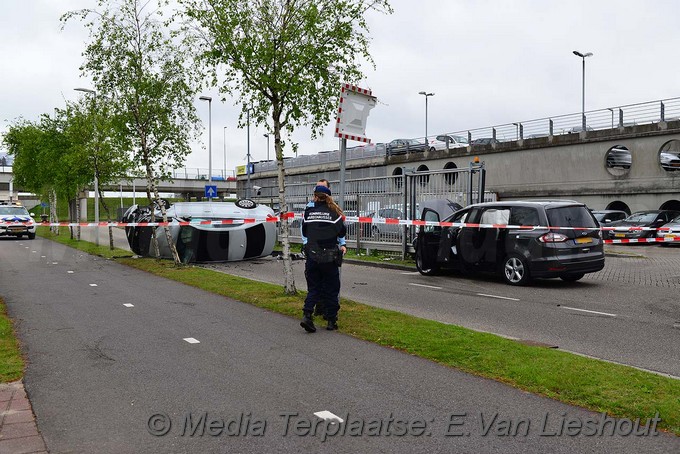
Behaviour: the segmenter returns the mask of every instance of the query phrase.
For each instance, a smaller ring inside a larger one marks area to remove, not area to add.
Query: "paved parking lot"
[[[643,286],[652,286],[659,287],[680,288],[680,246],[662,247],[658,245],[606,245],[607,256],[605,268],[599,272],[586,275],[584,280],[593,280],[628,283]]]

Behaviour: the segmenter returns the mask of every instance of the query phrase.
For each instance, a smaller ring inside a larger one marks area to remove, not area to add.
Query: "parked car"
[[[399,154],[410,152],[424,152],[427,148],[426,144],[422,143],[415,139],[395,139],[390,142],[386,147],[388,155]]]
[[[445,135],[439,135],[435,138],[429,140],[429,151],[438,151],[450,149],[455,148],[467,147],[469,143],[467,138],[462,136],[452,135],[447,134]]]
[[[661,238],[665,240],[676,240],[672,242],[668,242],[660,243],[661,246],[680,245],[680,225],[680,215],[669,222],[661,227],[665,230],[659,230],[655,233],[657,238]]]
[[[25,234],[30,241],[36,237],[36,223],[33,213],[29,213],[24,206],[3,201],[0,205],[0,236],[13,236],[20,238]]]
[[[669,171],[673,171],[680,170],[680,153],[663,152],[662,150],[659,158],[661,166],[665,170]]]
[[[606,159],[606,166],[610,168],[616,168],[629,169],[632,164],[632,157],[630,152],[627,148],[621,147],[614,147],[607,152]]]
[[[469,206],[444,219],[444,222],[505,225],[540,226],[545,228],[519,229],[496,228],[420,226],[414,244],[417,270],[424,275],[432,275],[442,268],[453,268],[468,272],[473,271],[499,273],[509,285],[526,285],[534,278],[560,278],[566,281],[577,281],[587,273],[597,272],[603,268],[605,259],[601,234],[596,220],[584,204],[572,201],[520,201],[481,203]],[[421,220],[439,222],[440,218],[435,211],[424,208]],[[556,227],[584,227],[592,230],[554,229]]]
[[[680,212],[668,210],[649,210],[636,212],[632,214],[625,219],[620,221],[612,222],[608,227],[621,227],[621,230],[611,230],[607,231],[607,238],[612,239],[634,239],[655,237],[656,233],[652,230],[627,230],[622,228],[627,227],[645,227],[658,228],[668,223],[673,219],[680,215]]]
[[[568,133],[579,133],[584,131],[584,128],[581,126],[577,126],[570,128],[568,131]],[[594,131],[594,129],[592,127],[588,126],[586,126],[585,131],[587,132]]]
[[[609,226],[612,222],[619,221],[625,219],[628,215],[625,211],[615,210],[600,210],[598,211],[592,211],[594,216],[601,226]]]
[[[501,142],[494,138],[478,138],[478,139],[471,140],[470,145],[475,146],[486,146],[500,143]]]

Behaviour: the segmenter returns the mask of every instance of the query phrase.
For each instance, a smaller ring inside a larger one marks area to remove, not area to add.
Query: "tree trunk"
[[[49,192],[50,218],[50,223],[59,223],[57,212],[57,198],[56,191],[52,188]],[[58,235],[59,233],[59,226],[50,226],[50,230],[53,234]]]
[[[151,217],[151,223],[155,222],[155,209],[152,196],[152,189],[155,196],[155,187],[153,183],[154,180],[152,170],[149,163],[147,161],[146,168],[146,176],[147,184],[146,186],[147,198],[149,202],[149,205]],[[156,258],[160,257],[160,252],[157,238],[156,233],[157,227],[152,227],[152,242],[154,249],[154,254]]]
[[[109,238],[109,244],[110,250],[114,250],[114,242],[112,226],[110,225],[112,221],[111,216],[110,210],[104,199],[103,195],[103,191],[101,189],[101,184],[99,187],[99,199],[107,215],[107,223],[109,224],[108,228]],[[97,234],[98,236],[98,231]]]
[[[173,242],[171,232],[169,226],[165,226],[164,229],[166,237],[167,242],[171,251],[175,265],[178,266],[182,265],[176,247],[175,243]],[[160,196],[157,187],[154,181],[154,191],[155,199],[160,207],[162,215],[162,219],[164,223],[168,222],[167,212],[166,209],[165,204],[160,202]]]
[[[297,294],[290,251],[289,230],[290,225],[288,219],[281,219],[282,232],[282,236],[281,240],[283,249],[282,259],[284,270],[284,292],[291,295]],[[278,177],[280,215],[283,217],[287,212],[287,206],[285,198],[285,175],[283,163],[283,152],[281,144],[281,127],[279,119],[274,117],[275,152],[276,150]]]
[[[76,241],[80,241],[81,236],[80,217],[80,200],[77,193],[75,200],[75,218],[76,218],[75,222],[77,223],[76,232]]]

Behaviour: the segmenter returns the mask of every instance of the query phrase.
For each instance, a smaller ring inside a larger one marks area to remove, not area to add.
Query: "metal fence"
[[[485,171],[483,165],[471,165],[470,168],[409,172],[399,175],[350,180],[345,182],[344,211],[347,217],[367,217],[379,221],[389,218],[394,219],[420,219],[420,205],[425,201],[433,199],[447,199],[462,206],[483,201],[495,201],[495,193],[485,193]],[[404,255],[411,251],[411,242],[415,232],[413,227],[397,224],[348,222],[346,239],[349,247],[372,249],[400,252]],[[286,185],[286,200],[290,210],[300,215],[311,198],[313,186],[308,183]],[[301,242],[301,218],[297,216],[291,223],[290,236],[292,242]],[[333,181],[331,187],[337,187],[338,181]]]

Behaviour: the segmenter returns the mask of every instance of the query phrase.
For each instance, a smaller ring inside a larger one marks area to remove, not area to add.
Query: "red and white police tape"
[[[450,227],[483,228],[523,230],[565,230],[588,231],[595,230],[620,232],[618,233],[647,231],[668,232],[664,237],[646,238],[633,238],[605,239],[604,242],[609,244],[634,243],[655,243],[680,242],[680,236],[672,235],[675,231],[667,227],[654,228],[647,227],[565,227],[498,224],[465,223],[413,220],[390,218],[358,217],[345,216],[345,223],[400,225],[411,226]],[[212,220],[201,220],[162,222],[136,222],[130,223],[116,222],[83,223],[63,222],[51,223],[47,222],[37,223],[35,225],[54,227],[152,227],[175,226],[210,225],[238,225],[262,222],[273,223],[302,217],[302,213],[295,213],[289,212],[282,215],[263,218],[255,218]],[[0,223],[8,226],[30,224],[30,222],[23,222]]]

